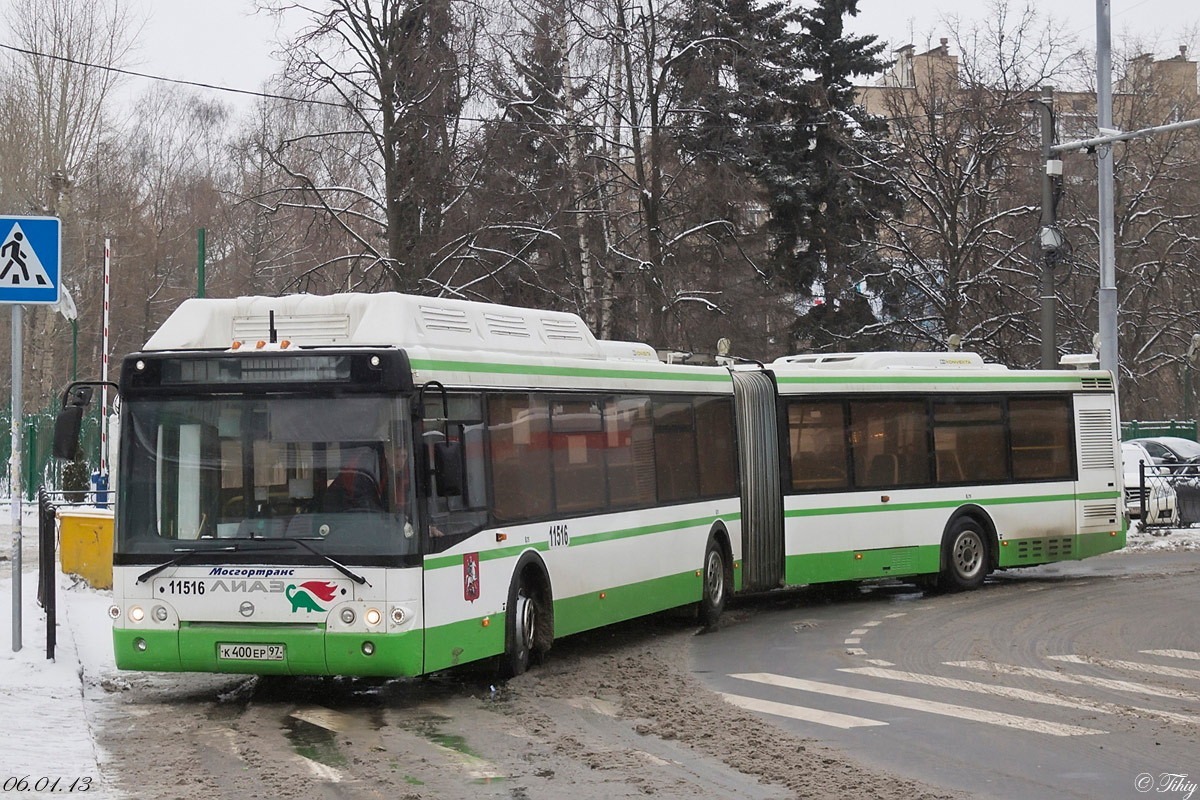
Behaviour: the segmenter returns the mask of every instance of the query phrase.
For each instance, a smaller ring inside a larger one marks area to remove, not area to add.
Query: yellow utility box
[[[60,562],[63,573],[75,575],[86,580],[91,587],[99,589],[112,589],[113,535],[113,513],[111,509],[88,507],[59,507],[56,512],[59,522],[60,544]]]

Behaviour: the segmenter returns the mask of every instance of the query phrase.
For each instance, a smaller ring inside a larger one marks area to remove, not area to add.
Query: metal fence
[[[39,486],[62,488],[63,471],[68,463],[52,458],[53,431],[59,405],[57,401],[41,409],[23,415],[22,485],[26,501],[33,502]],[[84,418],[81,433],[82,452],[88,475],[100,468],[100,418],[97,404],[93,404],[89,414]],[[0,478],[0,495],[8,497],[11,493],[9,465],[11,453],[11,436],[0,436],[0,464],[3,468]],[[0,409],[0,430],[10,431],[11,405]]]
[[[1139,483],[1134,486],[1125,486],[1126,505],[1131,517],[1141,530],[1162,530],[1189,526],[1200,523],[1200,465],[1188,463],[1178,464],[1149,464],[1142,462],[1139,466]]]
[[[1198,441],[1198,425],[1196,420],[1171,420],[1159,421],[1129,420],[1121,423],[1121,441],[1127,441],[1131,439],[1168,436],[1188,439]]]

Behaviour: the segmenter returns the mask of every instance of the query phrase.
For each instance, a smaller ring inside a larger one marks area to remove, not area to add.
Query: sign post
[[[22,412],[22,363],[23,305],[52,305],[59,302],[61,286],[61,223],[56,217],[0,217],[0,304],[12,304],[12,373],[10,482],[12,546],[12,648],[15,653],[22,648],[21,614],[22,596],[21,578],[22,554],[21,496]]]

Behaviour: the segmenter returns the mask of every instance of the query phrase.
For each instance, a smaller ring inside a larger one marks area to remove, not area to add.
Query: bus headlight
[[[168,610],[163,606],[159,605],[153,609],[152,614],[154,619],[159,622],[165,622],[168,617]]]
[[[340,616],[343,623],[347,625],[352,625],[356,619],[356,615],[353,609],[349,608],[345,608],[341,612]]]
[[[394,624],[399,625],[403,623],[407,617],[404,609],[398,606],[392,608],[391,614],[391,618]]]
[[[379,610],[372,608],[368,608],[364,615],[364,618],[367,624],[371,626],[377,625],[381,622],[382,616]]]
[[[145,611],[139,606],[135,606],[130,609],[129,617],[132,622],[139,623],[145,618]]]
[[[373,643],[369,641],[367,641],[362,644],[362,653],[366,656],[371,656],[375,651],[375,647]]]
[[[114,604],[110,606],[108,610],[108,614],[110,618],[114,620],[118,619],[121,615],[121,610],[119,606]]]

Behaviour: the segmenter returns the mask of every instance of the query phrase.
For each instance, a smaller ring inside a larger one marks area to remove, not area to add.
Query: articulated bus
[[[597,340],[574,314],[387,293],[188,300],[122,365],[112,617],[116,664],[130,670],[409,676],[491,658],[510,676],[544,655],[555,638],[671,608],[694,606],[703,625],[714,625],[731,592],[890,576],[961,588],[977,587],[991,570],[1085,557],[1125,546],[1112,377],[1097,370],[1011,371],[960,353],[795,356],[766,365],[697,366],[665,363],[646,344]],[[56,433],[56,454],[72,453],[90,387],[71,384]]]

